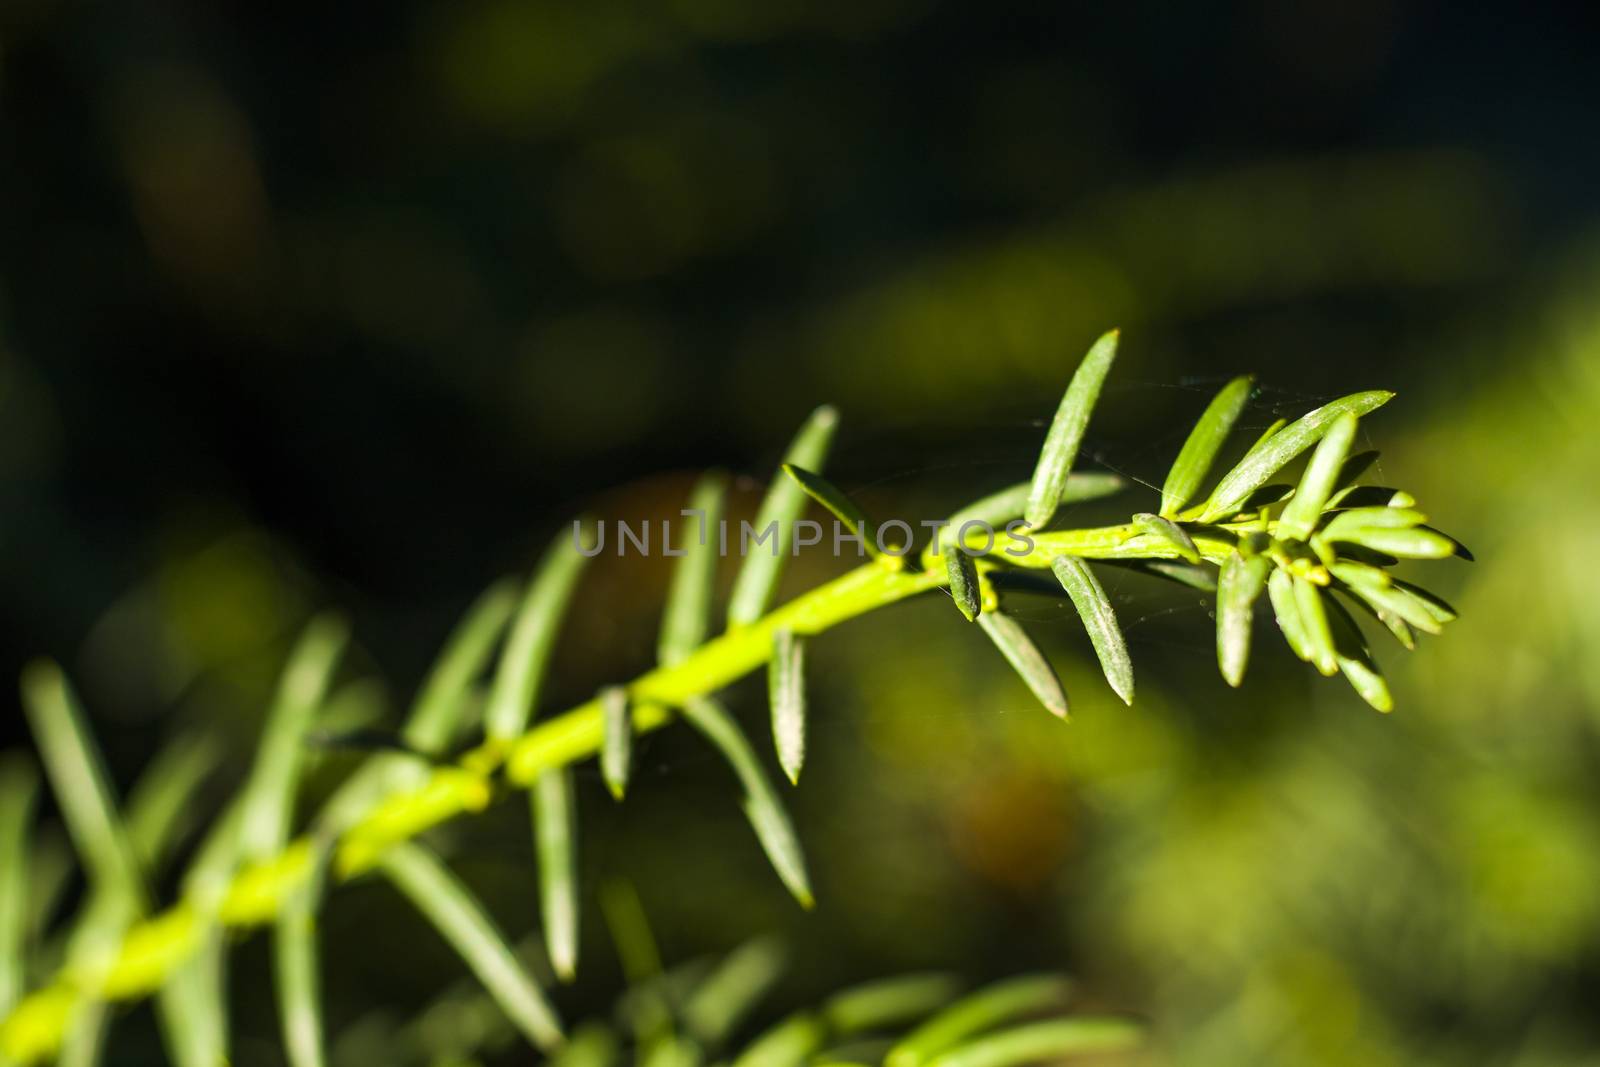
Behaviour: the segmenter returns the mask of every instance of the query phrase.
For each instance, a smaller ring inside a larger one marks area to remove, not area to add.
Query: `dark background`
[[[1088,443],[1094,462],[1157,481],[1211,388],[1246,370],[1262,384],[1251,426],[1357,388],[1401,391],[1370,431],[1390,480],[1440,502],[1441,522],[1506,558],[1504,581],[1482,580],[1489,626],[1450,635],[1459,656],[1405,682],[1412,661],[1390,657],[1403,709],[1375,726],[1346,694],[1308,704],[1311,684],[1280,654],[1241,695],[1214,681],[1202,606],[1140,587],[1117,591],[1149,696],[1098,742],[1092,709],[1063,756],[1039,741],[994,741],[994,770],[952,801],[950,759],[979,751],[963,714],[1009,737],[1019,697],[997,662],[925,610],[842,634],[824,672],[817,776],[796,800],[824,892],[817,917],[796,918],[748,845],[713,762],[684,737],[653,743],[654,778],[621,814],[588,789],[591,875],[636,878],[672,956],[690,957],[775,925],[799,932],[801,988],[927,963],[987,974],[1061,963],[1089,973],[1107,998],[1163,1021],[1178,1061],[1571,1063],[1597,1035],[1581,1006],[1596,984],[1595,857],[1593,674],[1579,656],[1595,624],[1581,538],[1555,535],[1591,505],[1594,332],[1586,326],[1596,182],[1597,16],[1574,5],[942,5],[916,1],[386,5],[100,4],[11,0],[0,22],[0,668],[51,654],[78,679],[118,779],[128,782],[165,737],[201,727],[228,735],[241,758],[286,643],[313,608],[340,607],[353,619],[357,715],[392,722],[459,610],[495,576],[525,568],[570,515],[671,515],[702,467],[745,473],[734,507],[750,510],[793,426],[824,399],[846,415],[830,471],[884,514],[931,516],[1024,475],[1072,364],[1100,331],[1121,325],[1125,349]],[[1323,838],[1326,878],[1270,888],[1275,839],[1221,796],[1307,789],[1310,809],[1387,822],[1393,809],[1345,791],[1352,775],[1397,785],[1420,820],[1401,897],[1429,913],[1409,940],[1346,913],[1398,861],[1367,834]],[[545,703],[551,710],[648,666],[665,564],[613,559],[595,567]],[[329,966],[332,1022],[424,997],[451,960],[412,970],[370,915],[413,921],[365,888],[367,910],[328,923],[354,947]],[[529,927],[527,833],[510,817],[464,830],[455,847],[516,932]],[[259,992],[240,1024],[272,1035],[264,956],[255,945],[234,981]],[[598,925],[574,1012],[604,1003],[615,982]],[[1096,685],[1067,616],[1046,604],[1039,614],[1084,689]],[[1174,807],[1121,798],[1129,766],[1082,752],[1096,743],[1133,761]],[[1227,915],[1170,900],[1189,879],[1214,875]],[[1335,738],[1327,781],[1296,763]],[[1011,832],[1029,819],[1072,822],[1062,836]],[[1505,878],[1509,911],[1472,909]],[[797,589],[834,569],[817,558],[791,576]],[[271,1044],[244,1044],[238,1063],[274,1062]],[[1442,761],[1436,782],[1413,772],[1418,752]],[[1504,692],[1468,684],[1492,662]],[[1293,920],[1255,929],[1277,900]],[[1164,901],[1137,912],[1129,884]]]

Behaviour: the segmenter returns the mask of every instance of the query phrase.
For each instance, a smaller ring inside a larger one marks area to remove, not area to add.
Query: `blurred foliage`
[[[1094,334],[1125,326],[1124,384],[1110,386],[1087,448],[1105,466],[1157,479],[1214,385],[1251,369],[1263,384],[1246,426],[1344,388],[1400,388],[1406,436],[1376,418],[1368,442],[1482,561],[1457,571],[1455,632],[1390,670],[1401,711],[1382,719],[1264,643],[1242,692],[1216,680],[1206,598],[1130,576],[1112,591],[1141,667],[1139,705],[1126,710],[1105,692],[1069,607],[1046,599],[1027,607],[1078,700],[1072,726],[1050,720],[945,605],[925,604],[857,624],[815,648],[813,753],[795,805],[816,876],[819,910],[798,914],[749,837],[718,759],[682,730],[649,740],[628,805],[612,806],[594,773],[580,781],[586,887],[619,873],[640,882],[669,958],[686,959],[774,929],[797,945],[789,1002],[868,974],[935,965],[979,975],[1070,968],[1105,1002],[1149,1015],[1172,1063],[1593,1064],[1600,965],[1600,597],[1591,563],[1600,361],[1593,246],[1592,15],[1450,11],[1404,4],[984,9],[917,2],[407,3],[376,12],[15,0],[0,9],[0,554],[7,670],[41,649],[69,660],[120,782],[131,782],[165,736],[203,725],[241,767],[290,636],[316,606],[349,606],[360,645],[339,703],[347,722],[388,722],[461,606],[494,575],[521,567],[572,512],[654,519],[675,514],[695,468],[764,472],[803,411],[831,399],[848,414],[833,471],[870,509],[930,516],[1021,475],[1038,444],[1035,417]],[[421,1009],[460,968],[444,946],[393,935],[416,924],[392,894],[360,887],[333,899],[326,924],[330,1023]],[[580,699],[650,662],[667,561],[625,558],[595,566],[562,649],[551,700]],[[451,832],[465,875],[519,937],[535,924],[526,816],[504,808]],[[239,960],[240,1067],[277,1061],[264,949],[252,942]],[[594,952],[568,1014],[603,1011],[619,978]],[[151,1061],[154,1028],[141,1013],[119,1028],[119,1061]],[[759,485],[737,483],[729,518],[752,517]],[[337,752],[318,761],[321,792],[349,765]],[[788,579],[797,588],[833,571],[810,557]]]

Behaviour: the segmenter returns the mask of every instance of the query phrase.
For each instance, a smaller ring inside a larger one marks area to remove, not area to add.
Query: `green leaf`
[[[1373,611],[1374,616],[1388,629],[1396,639],[1406,650],[1411,651],[1415,649],[1416,643],[1414,635],[1409,625],[1402,619],[1388,611]],[[1360,606],[1369,611],[1373,610],[1365,602],[1358,599]]]
[[[1362,526],[1340,529],[1337,536],[1327,536],[1328,540],[1354,543],[1370,550],[1401,558],[1420,559],[1443,559],[1459,554],[1457,545],[1452,539],[1427,527],[1400,528],[1377,526]]]
[[[183,904],[196,914],[198,948],[168,976],[157,997],[163,1036],[173,1060],[182,1067],[211,1067],[226,1060],[228,1027],[227,1018],[227,960],[224,933],[215,918],[238,860],[245,790],[225,807],[203,840],[182,881]]]
[[[646,1043],[637,1058],[639,1067],[698,1067],[702,1062],[702,1055],[697,1045],[689,1039],[666,1033]]]
[[[1458,618],[1458,613],[1448,602],[1436,595],[1411,583],[1398,579],[1391,578],[1391,585],[1417,601],[1420,605],[1434,620],[1442,625]]]
[[[812,1012],[802,1012],[788,1017],[760,1035],[734,1059],[732,1067],[799,1067],[821,1047],[827,1036],[824,1024]]]
[[[1216,456],[1248,402],[1254,384],[1251,376],[1242,376],[1232,380],[1217,393],[1193,428],[1168,474],[1162,489],[1160,515],[1172,518],[1192,499],[1207,475]]]
[[[471,706],[474,683],[492,656],[495,646],[518,604],[517,583],[504,579],[494,584],[475,600],[452,631],[414,701],[400,736],[403,745],[416,752],[438,755],[449,749],[463,728]],[[421,788],[430,770],[425,760],[404,752],[379,752],[368,758],[327,800],[318,817],[319,829],[337,836],[371,810],[380,799],[399,788]]]
[[[226,1058],[222,968],[223,934],[202,916],[197,918],[196,948],[166,976],[156,994],[156,1006],[162,1037],[172,1060],[181,1067],[214,1067]],[[136,781],[126,806],[128,835],[143,870],[155,871],[186,825],[203,815],[195,795],[204,777],[214,770],[220,752],[210,738],[181,738],[162,751]],[[229,841],[237,841],[237,818],[228,828]]]
[[[226,992],[226,947],[222,930],[212,925],[200,935],[200,943],[193,953],[170,973],[157,994],[157,1010],[163,1040],[173,1061],[180,1067],[214,1067],[227,1062],[227,1021],[224,1000]]]
[[[1138,513],[1133,516],[1133,525],[1144,532],[1164,539],[1174,547],[1182,559],[1192,564],[1202,563],[1202,558],[1192,538],[1181,526],[1167,518],[1149,513]]]
[[[786,887],[803,907],[810,908],[814,900],[804,857],[797,833],[777,791],[763,769],[753,749],[731,716],[714,700],[702,697],[688,701],[683,708],[685,719],[721,751],[743,787],[745,812],[768,859]]]
[[[1386,681],[1373,658],[1357,624],[1342,605],[1330,597],[1327,602],[1329,607],[1328,614],[1333,630],[1339,670],[1363,700],[1376,710],[1385,713],[1393,710],[1394,702]]]
[[[600,1023],[586,1022],[578,1027],[568,1040],[553,1055],[549,1061],[550,1067],[615,1067],[620,1058],[620,1049],[618,1039],[610,1027]]]
[[[1067,388],[1049,429],[1034,472],[1024,516],[1030,528],[1041,529],[1051,520],[1062,496],[1091,413],[1117,352],[1119,332],[1113,329],[1097,340],[1079,366]]]
[[[759,1002],[776,984],[783,972],[786,954],[779,939],[767,936],[750,940],[729,953],[705,979],[698,984],[686,1000],[682,1012],[686,1024],[695,1037],[709,1047],[716,1047],[728,1038]]]
[[[768,686],[773,736],[780,766],[792,784],[797,784],[806,754],[807,705],[804,677],[805,639],[789,630],[780,628],[774,635],[774,646],[768,673]]]
[[[565,767],[544,771],[536,781],[530,795],[539,871],[541,910],[546,945],[553,972],[565,983],[575,978],[578,951],[579,899],[577,883],[575,799],[570,770]]]
[[[1284,418],[1277,418],[1267,426],[1252,445],[1246,452],[1247,457],[1263,446],[1281,430],[1288,425],[1288,420]]]
[[[1270,561],[1262,556],[1245,557],[1236,553],[1226,559],[1221,567],[1217,595],[1217,652],[1221,673],[1230,686],[1237,687],[1242,683],[1248,661],[1252,630],[1253,605],[1264,589],[1271,566]]]
[[[883,1057],[892,1046],[892,1041],[885,1038],[868,1036],[830,1045],[816,1053],[809,1061],[809,1067],[878,1067]]]
[[[656,978],[663,973],[660,952],[637,891],[632,882],[622,879],[609,879],[601,885],[599,896],[601,910],[621,962],[624,976],[629,984],[636,986]]]
[[[518,610],[501,654],[485,713],[486,733],[491,740],[505,742],[519,735],[529,722],[567,606],[587,560],[575,540],[575,531],[563,531],[546,552]]]
[[[950,1003],[962,991],[962,982],[955,976],[941,971],[903,975],[874,981],[839,992],[828,999],[822,1006],[821,1015],[831,1034],[837,1037],[894,1029],[920,1019]]]
[[[687,511],[698,514],[693,535],[684,534],[686,543],[678,547],[684,554],[675,565],[665,609],[658,649],[658,660],[664,666],[674,665],[686,658],[705,641],[708,634],[717,562],[717,532],[722,516],[726,485],[726,478],[718,472],[703,477],[695,487]]]
[[[1219,483],[1199,517],[1200,522],[1210,522],[1233,513],[1241,502],[1279,470],[1320,439],[1340,416],[1346,414],[1365,415],[1386,403],[1394,394],[1384,391],[1369,391],[1343,397],[1311,412],[1259,442]]]
[[[325,1063],[315,911],[321,890],[323,860],[317,859],[317,870],[307,884],[288,893],[275,924],[274,937],[274,968],[286,1057],[291,1067],[322,1067]]]
[[[1336,513],[1321,531],[1321,535],[1327,540],[1336,541],[1344,540],[1347,533],[1367,529],[1403,529],[1420,525],[1426,521],[1426,515],[1413,509],[1384,506],[1366,506],[1347,509]]]
[[[407,745],[421,752],[439,754],[447,750],[455,738],[472,685],[489,661],[495,647],[517,607],[517,585],[512,579],[502,579],[492,585],[471,604],[448,638],[443,651],[434,663],[409,712],[402,736]]]
[[[19,752],[0,753],[0,1020],[7,1016],[26,990],[25,948],[28,913],[27,898],[30,865],[29,832],[38,795],[38,776],[31,762]]]
[[[1143,560],[1103,560],[1102,565],[1159,578],[1204,592],[1213,592],[1217,591],[1218,569],[1214,564],[1204,563],[1198,565],[1164,559]]]
[[[972,558],[962,548],[952,545],[945,553],[950,593],[956,605],[964,617],[970,622],[975,620],[982,610],[982,601],[977,570]]]
[[[103,1059],[109,1007],[103,1002],[84,999],[71,1011],[55,1067],[96,1067]]]
[[[732,588],[728,610],[728,626],[732,628],[749,624],[764,615],[771,602],[791,551],[795,523],[805,510],[806,494],[792,478],[779,476],[774,479],[763,500],[756,519],[756,537],[769,528],[776,532],[771,553],[754,548],[746,554]],[[784,457],[784,464],[821,472],[839,419],[836,409],[823,405],[814,411],[796,435]]]
[[[883,1056],[893,1043],[889,1038],[864,1037],[825,1049],[815,1055],[811,1061],[811,1067],[879,1067]]]
[[[1043,654],[1019,624],[1013,618],[997,610],[981,614],[977,620],[984,631],[1043,706],[1053,714],[1064,720],[1070,715],[1067,696],[1055,672]]]
[[[1275,568],[1269,576],[1267,585],[1269,597],[1277,624],[1287,643],[1296,656],[1305,662],[1311,662],[1313,655],[1301,617],[1293,580],[1288,572]]]
[[[187,830],[207,814],[202,805],[196,803],[196,792],[217,766],[222,752],[214,737],[202,735],[191,735],[179,738],[162,749],[138,778],[128,795],[125,820],[128,836],[140,869],[151,872],[159,870],[167,854]]]
[[[1323,676],[1331,676],[1338,672],[1337,662],[1323,598],[1320,588],[1305,578],[1296,576],[1292,579],[1301,628],[1310,656],[1310,661]]]
[[[1013,485],[973,502],[950,516],[941,532],[941,544],[956,544],[962,525],[970,523],[979,523],[997,531],[1003,530],[1007,524],[1023,516],[1032,487],[1030,482]],[[1116,474],[1097,472],[1073,472],[1069,476],[1058,502],[1061,506],[1098,500],[1122,491],[1128,483]]]
[[[958,1001],[904,1037],[885,1057],[884,1067],[920,1067],[957,1047],[971,1037],[1014,1020],[1061,1008],[1073,994],[1075,987],[1071,980],[1059,975],[1031,975],[1012,978],[983,988]]]
[[[378,863],[383,872],[457,951],[514,1025],[536,1047],[547,1052],[561,1044],[562,1032],[558,1018],[534,980],[476,898],[431,852],[415,842],[401,842],[387,849]]]
[[[600,695],[603,720],[603,736],[600,757],[602,776],[614,798],[620,801],[624,798],[631,770],[632,726],[627,690],[620,685],[603,689]]]
[[[258,745],[256,761],[241,794],[238,852],[247,861],[263,861],[275,855],[288,839],[294,794],[300,767],[304,735],[326,695],[329,682],[348,635],[345,624],[329,615],[312,620],[291,652]]]
[[[1415,639],[1405,615],[1417,618],[1427,633],[1440,633],[1445,619],[1440,618],[1438,609],[1401,591],[1388,573],[1377,568],[1341,559],[1329,568],[1333,576],[1345,585],[1342,590],[1356,605],[1379,620],[1407,650],[1415,649]]]
[[[1134,682],[1131,660],[1114,611],[1101,585],[1087,563],[1078,558],[1064,555],[1053,558],[1052,570],[1076,608],[1090,637],[1108,683],[1125,703],[1131,705],[1134,694]]]
[[[1277,535],[1284,539],[1305,540],[1316,527],[1329,496],[1332,492],[1356,432],[1358,420],[1354,414],[1347,412],[1338,416],[1327,429],[1306,468],[1295,494],[1290,500],[1279,519]]]
[[[1420,527],[1420,529],[1435,536],[1449,543],[1455,556],[1469,562],[1474,562],[1475,558],[1472,552],[1459,540],[1453,536],[1431,527]]]
[[[1142,1029],[1130,1020],[1108,1017],[1080,1017],[1034,1023],[980,1038],[930,1061],[932,1067],[1017,1067],[1024,1064],[1054,1062],[1068,1056],[1118,1051],[1136,1047],[1142,1039]]]
[[[961,530],[968,527],[973,541],[987,540],[991,532],[998,543],[1011,523],[1021,520],[1031,488],[1031,483],[1019,483],[973,502],[956,512],[940,526],[936,541],[941,556],[961,541]],[[1069,477],[1059,502],[1062,506],[1105,498],[1126,488],[1125,480],[1114,474],[1095,472],[1074,472]],[[975,551],[984,547],[981,543],[973,547]]]
[[[1376,450],[1367,450],[1347,457],[1342,463],[1334,483],[1334,495],[1349,493],[1356,483],[1378,460],[1380,453]],[[1331,495],[1325,507],[1334,506]]]
[[[1390,615],[1408,625],[1431,635],[1441,634],[1444,622],[1438,616],[1437,611],[1420,599],[1399,588],[1379,584],[1344,564],[1335,564],[1334,575],[1349,586],[1352,592],[1372,608],[1379,616]]]
[[[878,542],[874,526],[861,508],[847,494],[821,475],[792,464],[785,463],[782,470],[801,487],[805,494],[821,505],[850,530],[853,536],[859,539],[869,556],[876,558],[884,554],[884,547]],[[903,549],[896,554],[905,554]]]
[[[99,752],[87,728],[74,693],[58,665],[40,659],[28,665],[22,673],[23,701],[50,781],[69,832],[97,892],[143,905],[145,898],[143,882],[135,851],[117,812],[114,793]]]
[[[1361,507],[1384,507],[1409,508],[1415,506],[1416,500],[1411,494],[1387,486],[1369,485],[1355,485],[1338,490],[1329,499],[1327,510],[1350,509]]]

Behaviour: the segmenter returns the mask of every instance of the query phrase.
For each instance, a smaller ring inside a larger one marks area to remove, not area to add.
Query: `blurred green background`
[[[1558,8],[1467,11],[1387,0],[1315,5],[941,5],[919,0],[408,3],[336,6],[7,0],[0,10],[0,669],[48,652],[72,671],[123,784],[172,736],[211,732],[242,766],[288,640],[315,608],[347,610],[359,639],[335,713],[341,721],[393,722],[460,609],[496,576],[526,568],[568,516],[668,517],[707,465],[743,473],[733,507],[750,513],[792,427],[824,399],[845,412],[831,473],[881,514],[929,518],[1025,475],[1065,378],[1094,335],[1120,324],[1124,351],[1086,445],[1095,465],[1158,481],[1211,389],[1248,370],[1261,384],[1247,429],[1356,388],[1396,388],[1401,396],[1365,426],[1385,481],[1408,488],[1481,562],[1431,565],[1425,578],[1463,611],[1446,637],[1384,658],[1401,707],[1383,718],[1264,640],[1242,692],[1217,679],[1207,598],[1127,576],[1112,587],[1139,671],[1139,702],[1127,710],[1106,691],[1071,609],[1045,598],[1020,607],[1065,674],[1077,718],[1066,728],[1040,711],[983,640],[937,600],[906,606],[836,631],[813,649],[813,753],[795,801],[821,905],[800,914],[764,865],[719,760],[679,729],[650,738],[630,802],[615,807],[591,771],[581,780],[586,884],[633,879],[669,958],[687,959],[771,929],[794,946],[788,1000],[904,967],[954,967],[976,977],[1063,966],[1084,978],[1093,1001],[1150,1017],[1163,1063],[1360,1064],[1600,1064],[1600,584],[1593,565],[1600,375],[1596,15]],[[381,885],[341,891],[325,919],[330,1023],[341,1029],[382,1008],[403,1019],[462,970],[444,945]],[[649,666],[667,561],[627,558],[592,567],[561,651],[548,711]],[[459,867],[518,936],[536,925],[526,811],[511,803],[448,833]],[[279,1063],[264,945],[243,945],[234,981],[241,1067]],[[605,1008],[618,970],[591,906],[581,980],[560,1002],[571,1017]],[[142,1008],[118,1022],[115,1062],[160,1062],[153,1025]],[[790,570],[796,591],[840,569],[819,554]],[[753,732],[766,710],[757,685],[732,699]],[[1138,491],[1093,514],[1124,515],[1155,500]],[[351,764],[324,758],[320,789]]]

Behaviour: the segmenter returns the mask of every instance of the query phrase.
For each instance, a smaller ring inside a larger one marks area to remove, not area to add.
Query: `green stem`
[[[185,900],[127,930],[116,964],[98,980],[63,970],[50,985],[26,997],[0,1024],[0,1052],[18,1062],[33,1062],[55,1052],[70,1021],[70,1006],[84,995],[129,1000],[155,992],[203,939],[201,935],[212,921],[243,929],[273,921],[315,868],[312,858],[320,849],[334,850],[333,880],[347,882],[372,868],[388,848],[460,814],[485,809],[497,791],[529,788],[542,772],[594,755],[602,744],[602,711],[597,698],[543,721],[509,743],[487,744],[467,754],[456,764],[432,769],[421,783],[384,799],[336,839],[311,834],[291,842],[276,858],[238,870],[214,912]],[[673,719],[672,708],[717,691],[767,662],[777,629],[815,635],[864,614],[947,584],[946,567],[918,568],[905,559],[888,556],[870,561],[755,620],[709,641],[680,662],[650,671],[627,685],[636,732],[658,730]],[[1108,559],[1175,558],[1172,544],[1126,525],[1034,535],[1035,548],[1023,557],[1004,553],[1004,541],[990,557],[975,560],[980,572],[1005,566],[1046,567],[1059,554]],[[1219,562],[1236,542],[1227,529],[1212,527],[1191,531],[1204,557]]]

